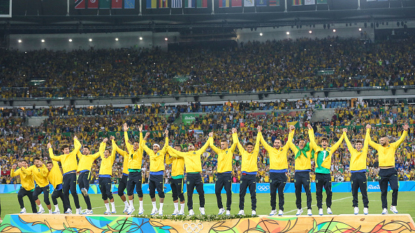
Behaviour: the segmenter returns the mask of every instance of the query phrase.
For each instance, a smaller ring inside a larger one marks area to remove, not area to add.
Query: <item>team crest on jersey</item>
[[[226,155],[228,152],[229,151],[226,151]]]
[[[194,151],[193,154],[196,154]]]
[[[160,155],[159,151],[157,154],[158,155]]]
[[[330,147],[327,151],[331,151]]]

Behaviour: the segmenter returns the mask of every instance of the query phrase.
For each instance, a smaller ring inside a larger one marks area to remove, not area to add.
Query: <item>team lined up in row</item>
[[[287,158],[289,148],[295,155],[295,187],[297,215],[302,214],[301,195],[303,186],[307,197],[307,215],[312,215],[310,183],[311,159],[315,161],[317,207],[323,216],[322,201],[323,186],[326,191],[327,214],[332,214],[331,207],[332,199],[330,169],[333,154],[345,139],[351,155],[350,164],[354,213],[358,215],[358,188],[361,190],[364,206],[364,214],[368,214],[368,203],[366,177],[366,160],[369,145],[378,151],[380,172],[380,183],[382,206],[382,214],[387,214],[387,189],[389,183],[393,192],[391,211],[397,214],[398,183],[395,166],[395,152],[407,135],[409,126],[405,123],[403,134],[399,140],[390,144],[387,136],[380,137],[380,145],[370,139],[370,125],[366,126],[366,136],[364,142],[357,140],[354,149],[346,134],[347,128],[337,143],[330,147],[328,139],[323,137],[319,146],[315,141],[313,128],[309,126],[310,143],[301,138],[296,146],[293,142],[295,128],[291,125],[287,143],[283,146],[281,140],[276,139],[270,147],[261,134],[262,127],[258,126],[258,132],[255,145],[250,142],[246,143],[244,148],[239,141],[236,129],[232,129],[233,144],[229,147],[227,138],[221,139],[219,149],[214,144],[212,131],[209,135],[209,140],[197,151],[193,144],[188,144],[188,152],[181,152],[180,145],[169,146],[168,131],[165,131],[166,140],[162,149],[157,143],[152,146],[152,150],[145,145],[150,133],[143,138],[141,125],[139,129],[140,133],[140,141],[131,143],[128,136],[128,125],[123,125],[127,151],[120,150],[111,136],[112,149],[106,149],[107,138],[103,140],[97,153],[91,155],[88,147],[84,147],[81,154],[81,145],[75,135],[74,140],[74,149],[71,153],[68,146],[62,147],[63,155],[55,156],[50,143],[48,145],[51,161],[45,166],[39,158],[34,159],[34,165],[29,167],[25,160],[17,165],[21,168],[17,170],[14,164],[10,176],[21,176],[22,187],[17,195],[23,213],[26,212],[22,198],[27,195],[31,201],[33,213],[45,213],[38,197],[43,191],[44,201],[50,213],[60,214],[57,199],[61,198],[66,214],[72,213],[69,198],[69,190],[74,198],[77,214],[81,214],[81,209],[76,191],[76,173],[79,173],[78,183],[88,208],[83,214],[93,214],[92,208],[88,193],[92,163],[98,158],[102,159],[99,174],[99,185],[106,208],[105,214],[112,214],[116,213],[111,187],[112,169],[116,153],[124,157],[123,168],[123,175],[118,188],[118,194],[125,205],[124,213],[131,214],[135,211],[133,200],[134,189],[139,196],[139,215],[144,214],[141,169],[143,154],[145,150],[150,159],[150,170],[149,189],[153,207],[151,215],[163,215],[164,191],[163,177],[166,164],[172,164],[171,179],[174,207],[173,215],[184,215],[185,199],[183,193],[184,174],[186,166],[187,204],[189,215],[194,215],[193,206],[193,192],[196,187],[199,197],[201,215],[205,214],[205,200],[201,175],[202,167],[202,155],[209,147],[218,154],[217,177],[215,192],[220,215],[225,213],[221,198],[221,192],[224,187],[227,196],[226,207],[226,215],[230,215],[232,194],[231,187],[232,157],[237,146],[242,159],[240,192],[239,197],[239,214],[243,216],[246,191],[250,190],[252,209],[252,215],[256,215],[256,174],[258,170],[257,161],[261,144],[268,152],[270,161],[271,216],[277,214],[276,204],[276,195],[278,189],[279,203],[278,215],[283,215],[284,207],[284,189],[287,178],[286,174],[288,166]],[[56,212],[52,212],[49,197],[49,182],[54,187],[52,199]],[[160,205],[156,206],[155,192],[157,189]],[[63,176],[57,162],[62,162]],[[126,188],[128,201],[124,194]],[[39,210],[35,210],[38,204]]]

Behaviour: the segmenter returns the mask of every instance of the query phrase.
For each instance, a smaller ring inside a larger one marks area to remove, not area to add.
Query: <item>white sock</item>
[[[55,212],[58,212],[59,210],[59,206],[57,205],[55,205]]]
[[[178,211],[178,203],[174,203],[174,207],[175,211]]]
[[[160,210],[164,209],[163,208],[163,204],[165,203],[160,203]]]
[[[106,211],[109,212],[110,212],[110,210],[109,203],[105,203]]]
[[[39,210],[39,211],[44,208],[42,207],[41,203],[39,206],[38,204]]]
[[[156,209],[156,202],[152,202],[153,209]]]
[[[116,211],[115,204],[115,202],[111,202],[112,210],[115,211]]]
[[[52,214],[52,209],[49,209],[49,214]]]
[[[183,204],[180,204],[181,210],[182,211],[184,211],[185,206],[184,202]]]
[[[125,204],[125,208],[128,208],[129,206],[128,201],[125,201],[124,204]]]
[[[139,208],[142,209],[143,209],[143,201],[139,201]]]
[[[129,200],[129,205],[132,209],[133,207],[133,200]]]

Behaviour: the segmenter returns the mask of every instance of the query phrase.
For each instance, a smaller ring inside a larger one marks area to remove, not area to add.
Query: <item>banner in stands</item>
[[[182,121],[184,125],[189,124],[195,121],[197,115],[193,114],[181,114],[182,116]]]
[[[351,182],[332,182],[332,192],[351,192]],[[0,184],[0,194],[14,193],[18,192],[21,186],[20,184]],[[415,191],[415,181],[399,181],[399,191]],[[258,183],[256,187],[256,193],[270,193],[269,183]],[[368,182],[368,192],[380,192],[379,182]],[[205,194],[215,194],[215,184],[204,184],[204,190]],[[102,194],[97,184],[91,184],[88,193],[91,194]],[[294,183],[287,183],[284,190],[284,193],[295,193],[295,188]],[[240,183],[232,183],[232,193],[239,194]],[[143,184],[142,189],[144,194],[149,194],[149,189],[148,184]],[[170,184],[165,184],[164,187],[165,193],[171,193],[171,189]],[[112,184],[112,192],[117,194],[118,190],[118,184]],[[315,183],[311,183],[311,192],[315,192],[316,188]],[[183,192],[186,193],[186,184],[183,188]],[[77,193],[81,193],[79,188],[77,185]],[[53,188],[51,185],[50,192],[51,193],[53,192]],[[224,189],[222,189],[222,193],[226,193]],[[198,193],[195,189],[193,193]],[[390,192],[390,187],[388,189]],[[246,191],[249,193],[249,190]]]

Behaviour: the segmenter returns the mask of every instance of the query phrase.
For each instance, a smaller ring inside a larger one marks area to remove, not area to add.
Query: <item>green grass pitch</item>
[[[352,199],[351,193],[333,193],[333,199],[332,208],[333,214],[353,214]],[[400,214],[410,214],[415,220],[415,192],[399,192],[397,208]],[[17,194],[0,194],[1,204],[1,216],[3,219],[6,214],[15,214],[20,212],[20,209],[17,198]],[[257,194],[257,215],[268,215],[271,211],[269,194]],[[381,207],[380,193],[374,192],[368,193],[369,201],[369,214],[380,214],[382,210]],[[295,197],[294,193],[285,194],[285,200],[284,211],[285,215],[295,215],[296,212]],[[216,197],[213,193],[205,195],[206,200],[205,209],[207,214],[217,214],[218,210]],[[90,195],[94,214],[103,214],[106,210],[100,194]],[[166,195],[164,207],[164,215],[171,215],[174,209],[171,195]],[[233,194],[232,201],[231,214],[237,214],[239,210],[238,206],[239,200],[239,194]],[[117,214],[123,214],[124,205],[118,195],[114,194],[114,198],[117,209]],[[149,195],[144,195],[144,204],[145,214],[150,214],[152,207]],[[245,214],[251,214],[251,205],[250,196],[248,193],[245,198]],[[193,197],[195,214],[200,214],[199,209],[199,199],[197,193]],[[313,215],[317,215],[318,211],[316,204],[316,198],[315,193],[312,193],[312,201]],[[306,215],[306,197],[304,192],[302,198],[303,215]],[[86,208],[84,200],[81,194],[78,194],[82,209]],[[359,202],[360,214],[363,214],[363,204],[359,193]],[[26,210],[31,210],[28,198],[24,198]],[[138,211],[138,198],[135,194],[135,204],[136,208],[135,215]],[[391,193],[388,193],[388,211],[391,203]],[[324,192],[323,203],[324,214],[326,214],[325,197]],[[226,203],[226,195],[222,193],[222,199],[224,206]],[[46,206],[43,202],[43,194],[39,196],[43,206],[46,210]],[[59,209],[63,212],[62,202],[59,199]],[[72,208],[74,207],[72,196],[70,196]],[[277,210],[278,208],[278,195],[277,197]],[[156,196],[158,208],[158,197]],[[188,213],[187,207],[185,213]],[[388,214],[392,214],[390,210]]]

